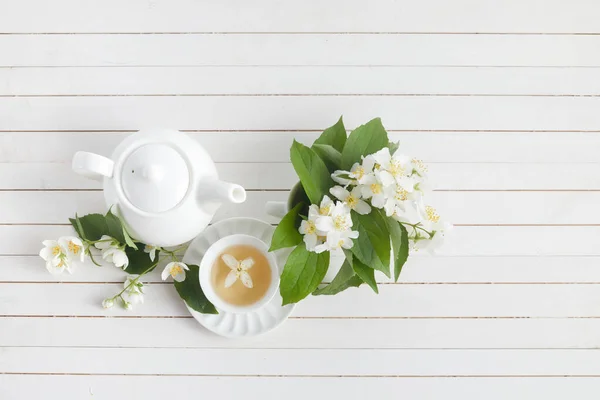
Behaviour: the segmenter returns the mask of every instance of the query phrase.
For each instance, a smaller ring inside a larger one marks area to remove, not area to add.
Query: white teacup
[[[273,254],[268,252],[268,247],[264,242],[253,236],[242,234],[234,234],[220,239],[210,246],[203,257],[199,267],[199,282],[204,293],[207,298],[217,309],[238,314],[251,312],[259,309],[266,305],[274,296],[278,289],[280,281],[279,271],[276,260]],[[269,286],[263,297],[251,304],[244,306],[234,305],[223,300],[214,290],[211,277],[213,267],[216,263],[218,258],[227,248],[239,245],[247,245],[255,248],[267,259],[271,272],[271,281]]]

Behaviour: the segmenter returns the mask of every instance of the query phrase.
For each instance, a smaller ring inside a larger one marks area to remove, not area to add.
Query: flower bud
[[[126,301],[123,304],[124,309],[130,311],[128,310],[132,310],[132,304],[130,302]]]
[[[106,309],[112,308],[114,305],[114,300],[111,298],[106,298],[108,299],[104,299],[102,303],[102,307]]]

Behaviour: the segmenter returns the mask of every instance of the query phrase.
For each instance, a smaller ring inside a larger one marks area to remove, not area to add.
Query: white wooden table
[[[305,399],[309,398],[446,399],[532,399],[597,398],[600,391],[600,178],[600,5],[596,0],[383,0],[222,1],[181,0],[0,0],[0,399],[115,399],[134,398]],[[246,204],[224,208],[217,217],[248,216],[263,218],[264,201],[284,198],[295,179],[287,154],[293,138],[308,143],[342,114],[349,128],[378,115],[407,153],[422,157],[430,166],[437,204],[456,227],[454,239],[436,257],[416,256],[408,263],[398,284],[383,284],[377,297],[365,286],[332,298],[311,298],[300,304],[285,326],[268,335],[250,340],[231,341],[210,335],[192,319],[170,284],[162,284],[157,272],[149,277],[147,303],[131,312],[101,309],[100,301],[123,284],[123,273],[112,267],[83,267],[75,275],[50,276],[37,254],[43,240],[68,233],[70,215],[104,210],[100,185],[72,174],[69,163],[75,150],[88,150],[107,155],[123,137],[145,126],[173,127],[190,133],[210,151],[223,178],[243,184],[250,192]]]

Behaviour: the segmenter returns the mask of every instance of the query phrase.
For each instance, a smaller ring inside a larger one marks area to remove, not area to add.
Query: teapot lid
[[[167,144],[153,143],[139,146],[125,159],[122,165],[120,180],[123,191],[128,200],[136,207],[146,212],[157,213],[167,211],[175,207],[184,197],[188,189],[190,181],[190,173],[186,162],[179,152]]]

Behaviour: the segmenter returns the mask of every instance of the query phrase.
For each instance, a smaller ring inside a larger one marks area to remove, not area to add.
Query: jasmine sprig
[[[113,307],[116,301],[119,301],[122,307],[127,310],[132,310],[132,304],[140,303],[144,303],[143,292],[143,284],[139,279],[148,272],[146,272],[137,276],[128,276],[124,283],[124,288],[118,293],[112,297],[104,299],[102,303],[103,308],[107,309]]]

